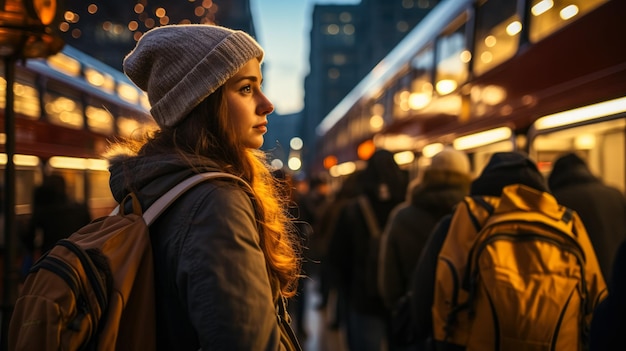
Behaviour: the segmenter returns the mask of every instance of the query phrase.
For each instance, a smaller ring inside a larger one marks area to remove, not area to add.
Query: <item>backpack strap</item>
[[[357,200],[366,220],[366,222],[372,236],[376,238],[381,237],[381,230],[373,211],[371,204],[365,196],[360,195]]]
[[[239,177],[229,173],[221,172],[206,172],[197,174],[186,179],[172,188],[159,198],[143,213],[143,217],[147,225],[149,225],[171,204],[184,193],[191,188],[199,183],[209,179],[220,178],[230,178],[238,180],[242,184],[244,184],[248,191],[252,193],[252,189],[249,184]],[[120,205],[118,205],[111,213],[110,215],[117,215],[120,211]],[[135,206],[136,197],[133,194],[133,206]]]

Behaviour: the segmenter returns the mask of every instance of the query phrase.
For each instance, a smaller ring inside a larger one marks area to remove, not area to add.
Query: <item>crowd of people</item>
[[[593,249],[585,260],[597,262],[598,272],[588,269],[589,278],[597,287],[594,297],[598,300],[592,304],[593,323],[587,325],[590,331],[580,330],[580,336],[594,350],[604,350],[622,332],[619,326],[624,310],[623,300],[614,295],[622,289],[618,273],[623,267],[626,236],[626,197],[617,189],[605,184],[591,172],[584,160],[574,153],[565,153],[554,161],[551,172],[546,176],[539,171],[534,161],[521,152],[497,152],[478,176],[472,177],[469,159],[465,153],[447,147],[431,159],[431,163],[412,181],[395,165],[389,152],[380,149],[373,155],[365,168],[350,175],[335,192],[328,193],[323,203],[317,195],[318,216],[308,218],[314,225],[307,240],[319,267],[311,277],[325,283],[317,284],[325,309],[329,290],[339,295],[327,322],[327,328],[338,328],[345,333],[348,350],[436,350],[443,346],[434,340],[432,307],[438,256],[449,229],[452,216],[461,201],[467,197],[500,197],[503,189],[511,185],[521,185],[552,196],[558,204],[574,210],[584,225]],[[372,248],[372,238],[377,235],[365,209],[360,204],[365,197],[370,204],[376,225],[382,230],[378,254],[378,289],[374,295],[367,286],[372,277],[368,266]],[[610,294],[602,289],[605,280]]]

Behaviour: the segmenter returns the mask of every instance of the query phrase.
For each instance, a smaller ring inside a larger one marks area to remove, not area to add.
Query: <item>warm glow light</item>
[[[513,36],[517,34],[522,30],[522,26],[521,22],[517,21],[513,21],[513,22],[508,25],[507,24],[506,31],[509,36]]]
[[[512,133],[511,129],[507,127],[500,127],[494,129],[456,138],[453,143],[454,148],[458,150],[463,150],[470,149],[504,140],[505,140],[511,137]]]
[[[447,79],[442,79],[436,83],[436,89],[438,93],[442,95],[446,95],[454,91],[457,87],[457,83],[455,80]]]
[[[59,156],[51,157],[48,163],[50,167],[64,169],[89,170],[107,171],[109,165],[107,160],[95,159],[90,159],[69,157]]]
[[[39,166],[40,161],[38,157],[32,155],[14,154],[13,157],[13,162],[16,166],[35,167]],[[4,153],[0,153],[0,165],[6,165],[7,161],[7,155]]]
[[[372,115],[370,118],[369,122],[370,126],[370,129],[375,132],[381,130],[384,124],[384,122],[383,118],[379,115]]]
[[[584,135],[579,135],[575,137],[574,142],[575,148],[578,150],[590,150],[594,148],[596,144],[596,139],[595,135],[591,134],[582,134]]]
[[[366,140],[358,146],[357,150],[357,154],[360,160],[367,160],[372,156],[376,149],[376,147],[373,141],[371,140]]]
[[[323,164],[325,169],[329,169],[337,164],[338,161],[336,157],[332,155],[328,155],[330,156],[325,157],[323,161]]]
[[[560,12],[560,16],[563,20],[567,20],[577,15],[579,11],[578,7],[575,5],[569,5],[561,10]]]
[[[533,6],[531,10],[531,11],[534,16],[538,16],[544,13],[553,7],[554,4],[552,0],[543,0]]]
[[[344,162],[346,163],[339,164],[334,166],[329,169],[329,172],[331,176],[336,177],[348,175],[353,173],[356,169],[356,164],[353,162]]]
[[[578,108],[542,117],[537,120],[534,124],[535,130],[540,130],[557,127],[569,124],[577,123],[605,116],[626,112],[626,97],[616,99]]]
[[[395,162],[399,165],[403,165],[408,164],[414,161],[415,157],[414,153],[411,151],[405,151],[401,152],[395,153],[393,157]]]
[[[429,91],[429,93],[412,93],[409,97],[409,107],[414,110],[418,110],[423,108],[427,106],[430,102],[432,97],[432,95]]]
[[[444,146],[442,143],[433,143],[425,146],[422,150],[422,154],[424,157],[431,158],[438,153],[443,150]]]
[[[271,164],[272,168],[277,169],[281,169],[283,168],[283,164],[282,160],[278,159],[273,159],[270,164]]]

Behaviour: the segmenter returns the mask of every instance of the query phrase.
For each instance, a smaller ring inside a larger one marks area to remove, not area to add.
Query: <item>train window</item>
[[[117,89],[118,95],[124,100],[133,103],[133,104],[138,102],[139,97],[139,91],[133,86],[129,84],[125,83],[119,82]]]
[[[82,129],[84,125],[83,118],[83,106],[79,98],[66,94],[61,94],[51,91],[44,93],[44,97],[43,97],[46,114],[50,123],[74,129]]]
[[[433,88],[432,79],[432,72],[434,65],[434,51],[432,45],[431,45],[418,54],[411,62],[411,64],[413,71],[413,76],[411,84],[411,93],[409,97],[409,107],[413,110],[418,110],[427,106],[432,99]]]
[[[97,107],[93,106],[87,106],[85,110],[85,115],[87,119],[87,123],[89,128],[94,131],[107,135],[113,134],[114,130],[114,119],[110,112],[102,108]]]
[[[503,0],[487,0],[477,9],[476,20],[475,51],[473,63],[473,70],[478,75],[483,73],[515,55],[519,45],[519,38],[522,27],[520,15],[517,12],[517,8],[516,1]]]
[[[412,75],[410,70],[405,70],[407,71],[402,72],[397,79],[397,84],[394,88],[395,93],[393,97],[394,103],[394,110],[392,115],[394,119],[400,119],[405,118],[409,116],[410,106],[409,102],[410,102],[411,91]]]
[[[17,76],[13,86],[14,98],[14,111],[18,116],[33,119],[37,119],[41,116],[38,91],[34,87],[34,79],[31,81],[26,81]],[[4,109],[6,105],[6,81],[4,77],[0,77],[0,108]]]
[[[598,6],[609,0],[531,0],[531,16],[529,37],[532,42],[536,42],[544,38],[584,14],[592,10]]]
[[[113,77],[109,74],[103,73],[96,69],[91,67],[86,67],[84,71],[85,78],[90,84],[103,90],[109,93],[114,93],[115,82]]]
[[[548,175],[552,168],[552,163],[562,154],[568,152],[575,152],[586,160],[591,171],[606,183],[617,188],[626,194],[626,117],[615,119],[539,134],[532,140],[529,149],[529,155],[536,161],[544,175]]]
[[[437,64],[436,69],[435,90],[441,95],[446,95],[452,93],[463,83],[468,79],[468,64],[469,60],[467,57],[468,52],[466,39],[465,26],[468,17],[465,11],[462,16],[458,17],[444,32],[436,43],[436,52]]]
[[[69,76],[73,77],[77,77],[80,75],[81,65],[79,61],[66,55],[62,53],[57,54],[49,57],[47,60],[49,66]]]

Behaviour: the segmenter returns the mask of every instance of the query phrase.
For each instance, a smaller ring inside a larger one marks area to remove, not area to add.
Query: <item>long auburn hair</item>
[[[300,248],[296,239],[295,228],[291,222],[287,213],[288,199],[284,197],[278,181],[268,169],[265,152],[245,147],[241,141],[241,136],[236,132],[234,124],[228,117],[228,108],[223,97],[223,85],[195,107],[181,123],[171,128],[164,128],[153,133],[139,147],[135,146],[139,155],[150,155],[175,152],[189,161],[192,168],[191,158],[200,157],[208,158],[217,163],[222,170],[240,177],[250,184],[254,192],[251,196],[255,209],[257,224],[260,232],[261,244],[269,271],[279,281],[281,293],[286,297],[295,296],[301,263],[299,255]]]

